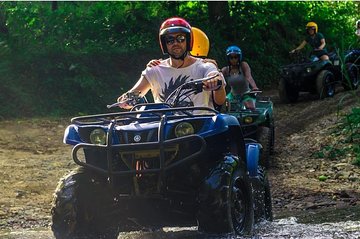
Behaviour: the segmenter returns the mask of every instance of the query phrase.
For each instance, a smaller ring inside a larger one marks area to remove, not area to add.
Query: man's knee
[[[327,55],[323,55],[319,58],[324,61],[326,60],[329,60],[329,57]]]

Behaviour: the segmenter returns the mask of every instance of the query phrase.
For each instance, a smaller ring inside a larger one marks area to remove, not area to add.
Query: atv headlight
[[[181,122],[183,123],[179,123],[175,128],[175,135],[176,137],[180,137],[188,135],[194,134],[194,128],[191,123],[185,122]]]
[[[306,72],[309,73],[310,73],[312,69],[309,67],[307,69],[306,67]]]
[[[250,116],[246,116],[248,117],[244,117],[244,122],[245,124],[249,124],[253,123],[253,118]]]
[[[90,134],[90,142],[93,144],[100,144],[105,145],[106,143],[106,132],[104,130],[97,128],[99,129],[94,129]]]

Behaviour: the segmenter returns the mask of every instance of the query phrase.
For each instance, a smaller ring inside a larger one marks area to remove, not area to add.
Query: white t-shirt
[[[190,81],[207,77],[210,73],[214,72],[218,72],[217,68],[214,64],[210,63],[204,63],[202,59],[196,59],[196,62],[189,66],[182,68],[176,68],[172,67],[169,63],[169,58],[161,61],[159,65],[151,67],[147,67],[142,73],[151,85],[151,89],[155,103],[164,102],[171,93],[178,87],[184,83]],[[207,107],[214,108],[211,91],[203,91],[195,95],[193,94],[185,100],[186,104],[181,106],[202,106]]]

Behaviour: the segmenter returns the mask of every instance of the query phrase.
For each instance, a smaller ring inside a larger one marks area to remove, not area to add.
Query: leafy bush
[[[173,16],[184,16],[192,25],[200,28],[207,33],[211,42],[210,58],[216,59],[221,67],[227,64],[224,52],[227,46],[234,43],[242,48],[245,58],[249,62],[255,79],[260,87],[276,87],[280,65],[288,63],[288,51],[301,42],[304,37],[304,25],[310,20],[318,22],[320,30],[325,35],[329,48],[337,48],[347,49],[354,41],[354,24],[358,15],[359,2],[265,2],[261,1],[249,2],[234,1],[228,2],[188,2],[184,1],[154,2],[55,2],[5,2],[0,2],[0,72],[1,76],[0,99],[3,103],[0,112],[1,117],[12,117],[46,115],[61,115],[102,112],[106,104],[111,103],[124,91],[133,85],[149,60],[162,57],[158,41],[159,26],[164,19]]]
[[[360,108],[356,107],[351,110],[351,112],[343,116],[343,117],[335,129],[332,133],[337,140],[333,145],[327,145],[323,147],[319,151],[314,154],[315,157],[322,158],[326,158],[332,160],[337,160],[344,157],[348,155],[353,155],[354,159],[352,163],[360,167]]]

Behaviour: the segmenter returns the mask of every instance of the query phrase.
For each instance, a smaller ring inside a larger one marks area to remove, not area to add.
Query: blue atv
[[[332,71],[337,82],[343,86],[344,90],[354,90],[358,88],[359,82],[359,66],[356,65],[356,62],[360,61],[356,59],[356,50],[351,50],[353,51],[346,51],[344,56],[344,60],[342,60],[340,56],[335,52],[330,52],[329,55],[329,59],[333,65],[332,70]]]
[[[335,92],[336,80],[335,75],[337,70],[331,61],[323,61],[314,56],[310,56],[310,58],[305,57],[298,51],[290,55],[292,63],[281,67],[280,70],[280,74],[279,89],[278,87],[280,101],[284,103],[293,103],[297,102],[300,92],[308,92],[312,94],[317,94],[318,98],[321,99],[334,96]]]
[[[52,231],[57,239],[84,238],[117,238],[119,232],[148,228],[157,229],[167,226],[185,226],[198,225],[199,231],[210,233],[232,233],[238,235],[251,234],[255,222],[263,219],[272,220],[271,196],[269,184],[265,170],[258,165],[261,145],[255,141],[245,139],[242,133],[241,126],[236,117],[205,107],[181,107],[187,97],[202,91],[202,79],[186,83],[177,88],[164,103],[139,103],[136,95],[128,95],[129,101],[136,103],[130,112],[120,112],[92,115],[73,118],[64,135],[64,143],[73,146],[72,158],[79,167],[60,180],[55,192],[51,211],[52,217]]]
[[[346,76],[342,83],[342,84],[345,90],[354,90],[358,88],[360,80],[360,49],[351,49],[353,50],[346,51],[344,56],[345,68],[348,74],[348,78]]]
[[[225,110],[227,114],[235,116],[239,120],[242,130],[244,137],[250,139],[254,140],[262,145],[261,150],[260,160],[259,164],[268,169],[271,165],[271,157],[274,153],[275,129],[274,123],[273,108],[273,103],[269,97],[261,97],[257,95],[263,92],[259,91],[250,90],[244,94],[244,96],[248,95],[249,96],[256,99],[256,109],[254,110],[247,109],[242,102],[241,98],[236,97],[232,99],[227,99]]]

